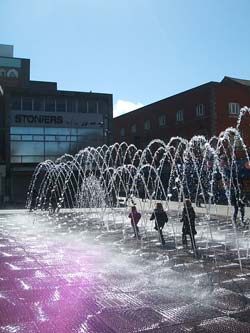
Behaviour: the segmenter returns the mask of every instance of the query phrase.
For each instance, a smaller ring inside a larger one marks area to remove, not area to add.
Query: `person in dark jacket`
[[[51,193],[50,202],[50,207],[49,212],[50,210],[50,215],[54,215],[54,214],[59,212],[58,206],[57,197],[55,189],[52,189]]]
[[[184,207],[182,213],[182,217],[181,221],[183,222],[182,233],[182,241],[184,246],[186,247],[187,245],[187,235],[189,235],[191,240],[192,248],[195,252],[196,249],[195,236],[197,233],[195,227],[195,212],[192,206],[191,200],[190,199],[186,199],[184,202]]]
[[[128,217],[130,218],[132,227],[134,232],[134,238],[140,239],[139,229],[138,227],[138,223],[141,218],[141,214],[137,211],[136,206],[132,206],[131,211]]]
[[[162,245],[165,245],[165,240],[162,231],[164,227],[165,223],[169,222],[168,221],[168,217],[166,212],[165,212],[161,203],[157,203],[155,208],[150,218],[150,220],[155,220],[155,231],[156,229],[159,233],[160,238]]]
[[[234,210],[233,219],[236,224],[237,218],[237,217],[239,209],[240,209],[241,219],[242,224],[244,225],[245,221],[245,211],[246,199],[243,193],[240,193],[240,191],[235,191],[237,192],[233,193],[231,201],[233,206],[234,206]]]

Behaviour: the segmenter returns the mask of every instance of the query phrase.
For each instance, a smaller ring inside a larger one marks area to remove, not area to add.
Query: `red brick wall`
[[[181,136],[190,139],[193,135],[205,134],[209,137],[215,134],[217,135],[228,127],[232,126],[236,126],[237,118],[236,116],[229,115],[228,106],[230,102],[239,103],[241,107],[246,106],[250,107],[250,88],[236,83],[221,83],[211,82],[160,101],[146,106],[137,110],[121,116],[114,119],[114,142],[120,142],[124,141],[135,144],[135,136],[141,137],[141,147],[144,147],[150,140],[158,138],[168,142],[171,137],[176,136]],[[245,143],[250,147],[250,116],[246,115],[243,119],[240,129],[242,132]],[[205,104],[205,116],[202,118],[196,118],[196,104]],[[176,112],[179,110],[184,110],[184,123],[176,123]],[[158,122],[158,117],[163,114],[166,114],[167,122],[165,127],[159,127]],[[148,132],[144,130],[144,120],[151,120],[151,128]],[[131,126],[136,123],[137,130],[136,134],[131,134]],[[121,128],[125,128],[125,136],[123,139],[120,135]],[[212,93],[213,89],[215,91],[214,98]]]
[[[250,87],[246,87],[242,85],[238,84],[233,85],[225,84],[221,83],[221,84],[217,86],[216,93],[216,108],[218,117],[217,120],[217,134],[229,127],[236,127],[238,117],[229,114],[229,102],[235,103],[239,103],[241,108],[242,107],[246,106],[250,107]],[[250,146],[250,117],[248,114],[242,118],[240,129],[243,135],[243,139],[247,146]]]
[[[176,136],[181,136],[190,139],[193,135],[200,134],[205,134],[210,135],[210,125],[211,93],[211,87],[214,83],[209,83],[179,94],[158,102],[149,105],[114,119],[114,138],[115,142],[120,142],[124,140],[128,143],[135,143],[135,136],[140,136],[142,145],[143,147],[150,140],[158,138],[168,142],[171,137]],[[205,116],[202,118],[196,118],[196,104],[204,104],[205,108]],[[184,111],[184,122],[180,123],[176,122],[176,113],[179,109]],[[160,127],[158,121],[159,116],[165,114],[166,116],[166,127]],[[144,120],[150,120],[151,124],[151,129],[148,131],[144,130]],[[120,134],[121,128],[125,128],[125,137],[123,140]],[[136,134],[131,133],[131,128],[135,123],[137,130]]]

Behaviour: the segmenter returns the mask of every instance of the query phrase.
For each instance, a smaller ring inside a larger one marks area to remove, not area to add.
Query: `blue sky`
[[[246,79],[250,79],[250,31],[249,22],[250,0],[115,0],[0,0],[0,43],[14,45],[14,56],[31,59],[31,80],[58,81],[58,88],[65,90],[104,92],[113,94],[115,116],[139,106],[148,104],[210,81],[221,81],[224,76],[229,76]]]

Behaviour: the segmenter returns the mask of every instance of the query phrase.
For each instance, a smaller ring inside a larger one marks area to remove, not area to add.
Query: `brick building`
[[[203,135],[209,138],[220,133],[228,127],[235,126],[238,116],[240,108],[244,106],[250,107],[250,80],[244,80],[226,77],[220,82],[210,82],[175,95],[151,104],[136,110],[120,116],[114,119],[114,138],[116,142],[120,142],[125,141],[130,144],[133,143],[139,148],[143,148],[153,139],[158,138],[167,142],[172,136],[180,136],[189,139],[195,135]],[[246,115],[243,119],[240,131],[247,146],[250,147],[249,115]]]
[[[30,81],[30,59],[13,58],[13,45],[0,45],[0,204],[19,203],[24,203],[30,180],[36,164],[47,159],[54,160],[66,153],[73,155],[80,150],[88,146],[98,146],[112,143],[113,104],[112,99],[112,94],[85,92],[66,91],[58,90],[56,82]]]

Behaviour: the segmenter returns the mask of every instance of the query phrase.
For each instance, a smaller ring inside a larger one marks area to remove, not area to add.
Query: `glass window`
[[[44,161],[44,155],[40,156],[24,156],[20,157],[22,158],[22,163],[38,163]]]
[[[164,127],[166,124],[166,115],[163,115],[159,116],[158,120],[159,124],[160,127]]]
[[[74,99],[69,98],[67,101],[67,112],[76,112],[76,103]]]
[[[239,115],[240,111],[240,107],[239,103],[231,103],[233,102],[229,103],[229,114],[234,115]]]
[[[21,163],[21,156],[11,156],[11,163]]]
[[[37,135],[33,135],[33,140],[36,141],[44,141],[44,136]]]
[[[73,142],[71,141],[76,142],[77,140],[77,136],[70,136],[70,141]]]
[[[6,72],[4,68],[0,68],[0,77],[5,77],[6,76]]]
[[[16,97],[12,97],[11,100],[11,109],[14,110],[21,110],[21,97],[19,96],[14,96]]]
[[[179,110],[178,112],[177,110],[176,117],[176,121],[178,122],[182,122],[184,119],[184,115],[182,114],[184,114],[183,110]]]
[[[131,131],[132,133],[136,133],[136,124],[134,124],[133,126],[132,124]]]
[[[98,101],[98,113],[106,114],[108,111],[108,105],[106,101]]]
[[[32,98],[30,97],[22,97],[22,110],[27,111],[32,111]]]
[[[205,109],[203,104],[198,104],[196,107],[196,116],[199,117],[203,117],[205,113]]]
[[[44,132],[44,128],[34,127],[11,127],[10,129],[10,133],[13,134],[43,134]]]
[[[20,68],[21,66],[21,59],[13,58],[7,58],[1,57],[0,60],[0,66],[5,67],[13,67]]]
[[[77,132],[75,128],[45,128],[45,134],[62,135],[67,135],[76,134]]]
[[[65,112],[66,110],[66,102],[64,98],[58,98],[56,101],[56,111],[59,112]]]
[[[39,155],[43,155],[44,153],[44,149],[43,144],[42,144],[39,142],[32,142],[16,141],[12,141],[11,144],[11,155],[15,155],[19,156],[24,155],[35,155],[33,156]]]
[[[9,71],[8,69],[7,76],[9,78],[18,78],[19,74],[18,76],[18,71],[15,69],[10,69]]]
[[[151,128],[150,124],[151,126],[150,121],[151,120],[145,120],[144,125],[144,130],[150,130],[150,126]]]
[[[86,128],[82,129],[78,129],[78,135],[99,135],[97,134],[102,133],[102,129],[98,128]]]
[[[54,135],[46,135],[45,137],[45,141],[55,141],[56,140]]]
[[[45,100],[45,111],[50,112],[54,112],[55,110],[55,98],[51,97],[47,97]]]
[[[57,134],[56,139],[56,141],[68,141],[66,140],[67,136],[66,135],[62,135],[58,136]]]
[[[59,156],[51,155],[46,155],[45,158],[45,160],[50,160],[55,161],[58,157]]]
[[[82,99],[81,98],[78,102],[78,112],[81,113],[87,113],[87,104],[86,100]]]
[[[120,131],[120,136],[123,137],[125,136],[125,128],[121,128]]]
[[[97,105],[96,101],[88,101],[88,112],[91,113],[97,113]]]
[[[70,148],[70,143],[68,142],[46,142],[45,145],[45,153],[46,155],[50,155],[59,156],[64,154],[68,152],[69,152]]]
[[[77,135],[77,129],[75,128],[70,128],[69,131],[70,131],[70,135]]]
[[[32,135],[22,135],[22,141],[32,141],[33,137]]]
[[[36,111],[44,111],[44,98],[40,97],[35,97],[33,100],[33,110]]]
[[[14,141],[12,140],[17,141],[21,141],[21,135],[12,135],[10,136],[10,140]]]

